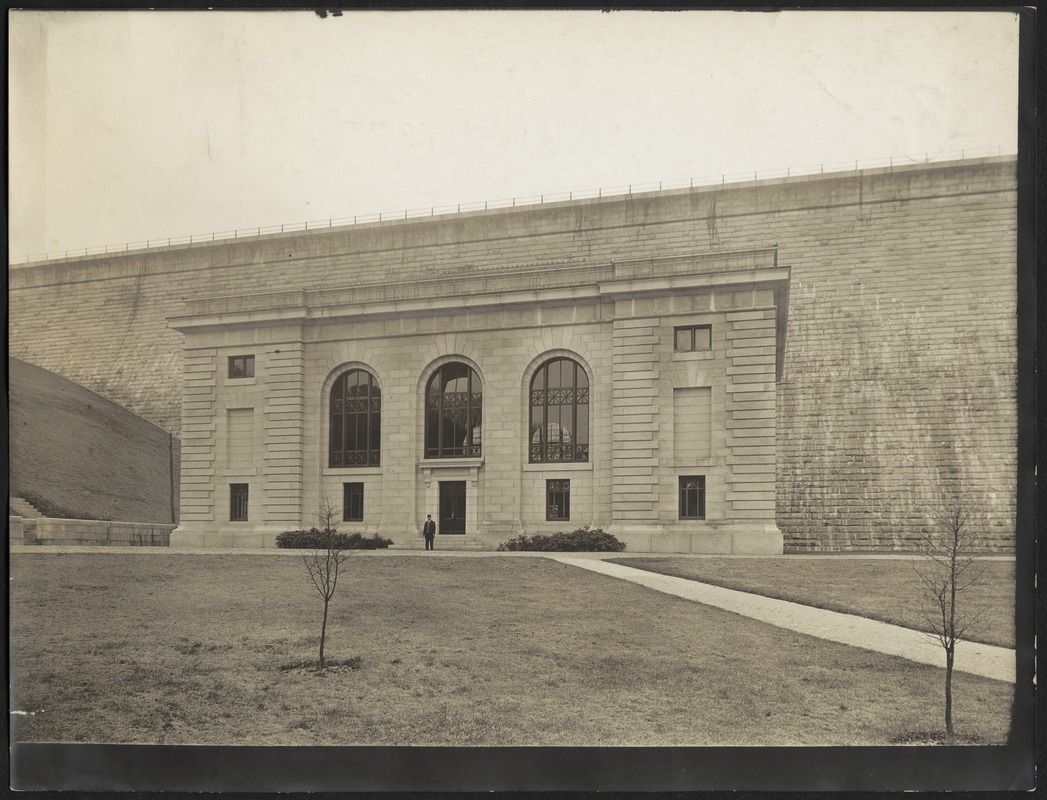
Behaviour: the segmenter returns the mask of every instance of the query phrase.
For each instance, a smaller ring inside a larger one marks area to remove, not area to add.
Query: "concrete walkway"
[[[710,585],[687,579],[663,575],[592,558],[547,553],[543,555],[558,562],[638,584],[661,592],[719,608],[783,628],[859,648],[879,652],[938,667],[945,668],[944,648],[927,634],[874,620]],[[1015,682],[1015,650],[1006,648],[964,641],[957,643],[954,670],[1011,683]]]

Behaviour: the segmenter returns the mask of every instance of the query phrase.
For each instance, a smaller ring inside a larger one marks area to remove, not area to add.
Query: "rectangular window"
[[[249,488],[248,484],[230,484],[230,521],[248,521],[248,500]]]
[[[547,480],[547,520],[551,521],[562,520],[570,520],[570,480]]]
[[[680,519],[705,519],[705,476],[679,476],[679,513]]]
[[[679,352],[688,352],[705,351],[711,349],[711,325],[700,325],[696,326],[674,327],[674,351]]]
[[[232,379],[245,378],[253,378],[255,357],[252,355],[244,355],[242,356],[231,356],[228,360],[228,377]]]
[[[344,483],[344,504],[343,521],[363,521],[364,517],[364,485],[362,482]]]

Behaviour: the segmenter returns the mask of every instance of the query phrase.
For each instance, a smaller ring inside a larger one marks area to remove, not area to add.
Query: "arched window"
[[[425,458],[436,458],[477,457],[481,455],[482,423],[482,387],[478,374],[467,365],[457,361],[441,366],[430,379],[426,387],[425,448]]]
[[[377,380],[368,372],[355,368],[340,376],[332,386],[330,398],[330,451],[329,466],[334,467],[380,466],[381,391]]]
[[[532,378],[530,392],[529,459],[531,463],[553,462],[587,462],[589,458],[589,382],[584,369],[576,362],[567,358],[556,358],[544,363]]]

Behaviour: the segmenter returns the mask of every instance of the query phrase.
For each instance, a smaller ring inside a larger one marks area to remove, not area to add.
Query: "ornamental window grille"
[[[551,521],[565,521],[570,519],[570,480],[546,480],[546,507],[547,513],[546,520]]]
[[[344,490],[343,501],[343,521],[363,521],[364,517],[364,484],[361,482],[343,483]]]
[[[705,476],[679,476],[679,519],[695,519],[699,520],[705,518]]]
[[[482,386],[478,374],[465,363],[454,362],[442,365],[428,381],[425,396],[425,458],[452,458],[479,457],[482,453]]]
[[[366,370],[354,369],[340,376],[333,385],[330,396],[330,432],[329,467],[357,467],[380,466],[381,412],[381,391],[377,380]]]
[[[529,458],[530,463],[571,462],[587,462],[589,458],[589,402],[590,390],[588,378],[583,368],[574,360],[567,358],[556,358],[544,363],[531,379],[530,392]]]
[[[230,484],[230,521],[248,521],[249,484]]]

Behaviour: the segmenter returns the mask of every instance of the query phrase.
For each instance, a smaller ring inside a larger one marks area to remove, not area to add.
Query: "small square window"
[[[230,484],[230,521],[248,521],[248,508],[249,484]]]
[[[252,354],[242,356],[231,356],[228,360],[228,377],[232,379],[247,378],[253,378],[255,373],[255,358]]]
[[[364,485],[362,482],[344,483],[344,500],[343,521],[363,521],[364,517]]]
[[[547,480],[547,521],[565,521],[570,519],[570,480]]]
[[[706,351],[711,349],[711,325],[699,325],[697,326],[686,326],[674,328],[674,351],[679,352],[689,352]]]
[[[679,476],[679,519],[689,519],[700,520],[705,518],[705,476]]]

